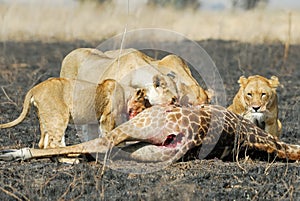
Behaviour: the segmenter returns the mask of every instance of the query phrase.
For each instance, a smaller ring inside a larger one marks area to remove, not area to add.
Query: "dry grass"
[[[129,13],[126,5],[117,7],[111,5],[101,6],[97,6],[90,4],[71,6],[56,6],[45,4],[36,5],[32,4],[24,5],[13,4],[9,5],[0,5],[0,41],[13,40],[21,41],[28,40],[35,40],[52,41],[54,40],[67,41],[79,39],[86,40],[100,40],[122,32],[127,25],[127,30],[142,28],[160,28],[171,29],[184,35],[193,40],[212,39],[237,40],[248,42],[255,42],[257,43],[279,41],[286,42],[290,36],[290,43],[300,43],[300,11],[266,11],[260,10],[248,12],[236,11],[217,12],[207,11],[201,11],[195,12],[187,10],[183,11],[168,9],[157,8],[155,9],[144,6],[134,8],[129,5]],[[289,12],[291,17],[290,31],[289,29]]]

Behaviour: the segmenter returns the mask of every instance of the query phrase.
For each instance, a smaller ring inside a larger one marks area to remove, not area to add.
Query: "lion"
[[[176,102],[182,105],[198,105],[209,102],[212,94],[204,90],[193,77],[189,68],[182,59],[175,55],[168,55],[160,60],[156,60],[135,49],[129,49],[115,50],[103,52],[97,49],[89,48],[79,48],[72,51],[63,59],[60,73],[60,77],[84,80],[95,83],[101,83],[102,80],[110,78],[115,80],[121,84],[136,88],[144,88],[148,86],[152,86],[153,77],[158,74],[163,78],[164,82],[163,84],[168,86],[168,94],[174,94]],[[89,124],[81,125],[82,134],[87,140],[92,133],[96,133],[97,125]],[[166,93],[162,91],[158,93],[154,90],[150,92],[149,104],[154,105],[164,102],[159,94]],[[158,95],[156,99],[154,95]]]
[[[152,82],[151,78],[158,73],[165,78],[164,79],[168,85],[170,90],[173,94],[177,94],[178,102],[182,105],[199,105],[210,102],[211,94],[203,89],[193,77],[189,68],[182,59],[175,55],[168,55],[160,60],[156,60],[135,49],[111,50],[113,51],[101,52],[100,50],[91,48],[78,48],[69,53],[63,60],[61,68],[60,77],[75,78],[82,80],[86,80],[90,82],[98,83],[105,79],[111,78],[124,85],[127,85],[136,88],[143,88],[148,84]]]
[[[81,80],[66,78],[51,78],[35,86],[29,90],[25,97],[23,105],[23,109],[19,117],[13,121],[5,124],[0,124],[0,128],[7,128],[12,127],[22,122],[28,113],[31,104],[37,108],[40,126],[41,137],[39,143],[41,149],[60,147],[65,147],[64,134],[70,119],[76,125],[92,123],[99,123],[99,129],[103,137],[117,126],[135,116],[146,108],[151,106],[147,98],[152,96],[163,98],[157,101],[163,104],[172,104],[175,98],[172,93],[170,93],[165,85],[160,85],[165,82],[159,75],[153,77],[153,86],[148,88],[134,89],[120,84],[112,79],[103,80],[100,84],[96,84]],[[156,84],[159,79],[159,85]],[[149,95],[148,91],[152,93]]]
[[[269,79],[259,75],[254,75],[247,78],[241,76],[238,81],[240,88],[238,92],[235,96],[232,104],[227,109],[237,114],[241,115],[250,120],[258,126],[274,136],[279,137],[281,133],[282,127],[280,120],[278,118],[278,100],[276,90],[280,83],[277,77],[273,76]]]

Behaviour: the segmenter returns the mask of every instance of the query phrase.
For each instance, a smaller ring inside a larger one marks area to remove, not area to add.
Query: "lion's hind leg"
[[[43,133],[41,139],[39,143],[39,147],[42,149],[50,149],[62,147],[66,147],[65,140],[65,131],[67,127],[69,120],[69,112],[70,111],[67,110],[63,111],[58,112],[60,113],[44,114],[40,115],[40,119],[41,133]],[[73,164],[77,164],[79,163],[79,159],[78,158],[79,154],[68,154],[67,157],[63,156],[51,158],[56,161],[56,160],[61,163]]]
[[[41,138],[39,142],[39,148],[43,149],[50,148],[62,147],[66,146],[65,144],[65,140],[64,136],[69,120],[69,110],[67,109],[61,109],[60,111],[52,110],[51,112],[47,111],[48,112],[39,113],[40,125],[41,134]],[[60,108],[62,107],[57,107]]]

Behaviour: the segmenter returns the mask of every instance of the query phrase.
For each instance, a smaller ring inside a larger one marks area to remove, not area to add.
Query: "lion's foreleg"
[[[282,130],[278,128],[279,126],[277,116],[276,116],[268,110],[266,110],[265,113],[265,128],[264,130],[269,133],[275,136],[279,137],[280,133],[279,130]]]
[[[101,136],[98,137],[103,137],[107,136],[107,132],[108,133],[116,127],[115,121],[116,119],[116,115],[114,111],[114,108],[111,107],[111,101],[109,101],[109,105],[108,103],[104,108],[103,106],[103,112],[101,116],[100,115],[99,123],[99,127],[101,135]]]

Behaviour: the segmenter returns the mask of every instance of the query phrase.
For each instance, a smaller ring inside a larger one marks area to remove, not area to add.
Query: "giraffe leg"
[[[34,158],[44,158],[61,155],[76,154],[83,154],[98,153],[106,153],[111,147],[111,142],[105,138],[96,138],[96,139],[86,142],[75,145],[63,147],[50,148],[44,149],[22,148],[23,149],[2,150],[0,156],[0,160],[8,161],[13,160],[26,160]]]
[[[192,141],[187,141],[187,142],[171,144],[158,146],[156,145],[146,145],[138,149],[130,154],[131,158],[135,159],[136,160],[147,162],[170,162],[170,163],[178,161],[181,158],[192,148],[194,147],[194,144],[190,142]]]
[[[177,154],[175,153],[179,151],[177,149],[164,147],[153,145],[147,145],[135,151],[130,155],[133,159],[146,162],[160,162],[172,160],[172,158]]]
[[[167,137],[169,132],[165,130],[164,125],[166,120],[165,115],[165,109],[157,108],[153,107],[146,110],[138,115],[138,116],[123,124],[111,131],[108,136],[110,138],[103,137],[92,140],[72,146],[62,147],[49,148],[45,149],[30,149],[31,156],[25,159],[33,158],[48,157],[60,155],[75,154],[105,153],[109,149],[114,145],[117,145],[124,141],[131,140],[145,141],[149,141],[149,137],[151,140],[150,144],[153,140],[157,142],[157,144],[162,144],[166,139],[160,135]],[[10,157],[7,155],[15,155],[11,158],[22,158],[23,154],[19,155],[20,150],[15,150],[4,154],[0,156],[3,160],[4,160]],[[146,119],[150,119],[155,118],[155,121],[145,121]],[[156,114],[156,119],[153,114],[153,113]]]

